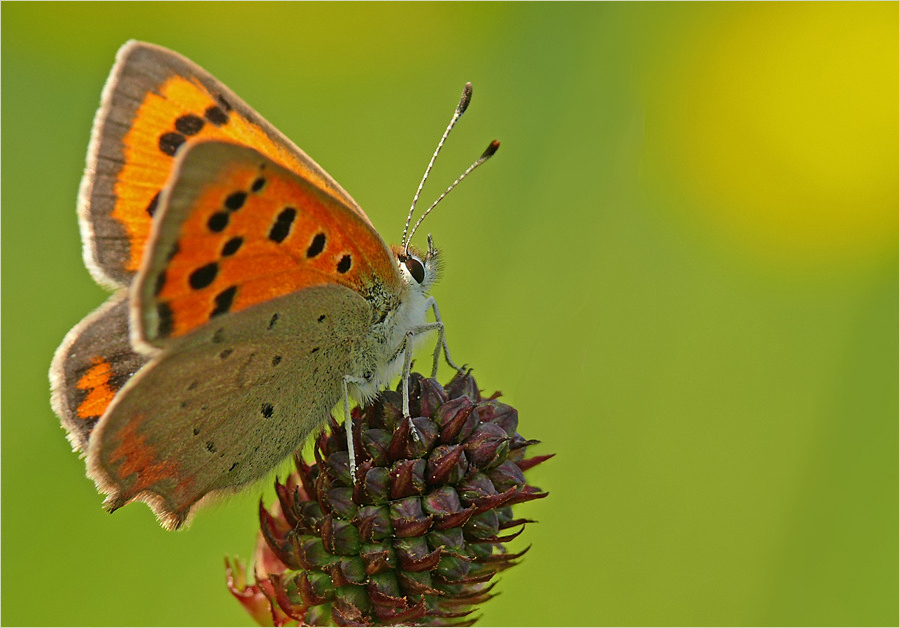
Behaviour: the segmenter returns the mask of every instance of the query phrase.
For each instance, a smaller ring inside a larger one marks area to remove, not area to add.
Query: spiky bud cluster
[[[279,502],[269,511],[260,503],[261,530],[257,548],[254,584],[248,584],[242,566],[228,567],[228,587],[260,624],[291,625],[471,625],[474,607],[492,597],[493,576],[516,563],[524,552],[508,553],[503,545],[519,535],[530,520],[513,518],[512,505],[548,495],[526,483],[523,472],[551,456],[525,457],[531,442],[518,435],[518,411],[492,397],[483,399],[471,375],[458,374],[444,389],[437,381],[413,374],[410,381],[410,411],[419,437],[413,435],[408,421],[402,419],[402,395],[388,390],[368,406],[353,409],[357,470],[353,483],[344,433],[334,422],[315,442],[315,463],[308,465],[299,455],[295,459],[297,471],[275,486]]]

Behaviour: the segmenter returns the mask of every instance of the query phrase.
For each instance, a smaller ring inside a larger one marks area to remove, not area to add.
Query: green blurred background
[[[245,624],[250,620],[224,589],[223,555],[249,556],[255,539],[257,490],[202,512],[187,532],[164,533],[146,507],[136,503],[109,517],[51,411],[46,373],[53,351],[68,329],[106,298],[83,267],[74,206],[93,115],[117,47],[132,37],[168,46],[205,66],[314,157],[358,200],[388,241],[398,241],[410,197],[466,79],[475,84],[474,103],[448,144],[423,200],[430,200],[496,136],[504,145],[495,159],[457,190],[426,224],[445,253],[446,273],[436,292],[455,357],[476,367],[479,383],[519,407],[521,432],[558,457],[529,473],[532,483],[551,491],[549,499],[521,506],[520,514],[537,519],[513,548],[534,544],[524,563],[503,575],[499,597],[482,607],[484,625],[645,625],[897,625],[898,619],[898,4],[81,4],[2,4],[2,623],[7,624]]]

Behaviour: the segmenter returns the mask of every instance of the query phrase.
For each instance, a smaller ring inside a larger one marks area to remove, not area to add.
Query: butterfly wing
[[[79,213],[85,249],[85,262],[97,282],[108,287],[127,286],[140,264],[153,217],[159,205],[159,195],[171,171],[174,157],[184,145],[198,139],[220,139],[253,147],[335,198],[367,224],[368,219],[351,197],[318,165],[230,90],[197,65],[170,50],[142,42],[130,41],[121,48],[104,89],[100,108],[95,119],[80,196]]]
[[[89,315],[70,331],[57,350],[50,369],[52,395],[51,403],[76,451],[87,451],[90,433],[124,383],[149,360],[134,351],[128,341],[128,325],[129,307],[126,291],[120,291],[94,312]]]
[[[372,327],[389,301],[384,295],[399,295],[401,279],[388,249],[373,228],[331,194],[251,148],[217,141],[191,143],[176,159],[172,176],[163,190],[144,258],[131,290],[131,326],[133,343],[153,358],[116,396],[94,431],[88,456],[88,472],[107,497],[110,510],[136,499],[148,502],[166,527],[180,527],[199,501],[213,494],[234,489],[266,475],[322,424],[340,397],[343,376],[361,376],[372,369]]]
[[[190,145],[177,160],[174,175],[164,191],[145,258],[133,290],[132,334],[135,345],[162,348],[221,317],[297,291],[328,284],[342,285],[383,308],[391,305],[389,296],[400,294],[401,278],[389,250],[375,230],[338,199],[316,185],[281,166],[254,149],[211,140]]]
[[[330,284],[288,294],[218,318],[213,322],[173,342],[125,385],[95,429],[88,457],[88,473],[102,491],[109,495],[105,504],[111,511],[135,499],[149,503],[165,528],[180,527],[200,500],[221,491],[227,492],[260,478],[298,448],[312,431],[320,427],[341,396],[341,379],[361,361],[360,353],[370,326],[371,308],[363,298],[344,286]]]

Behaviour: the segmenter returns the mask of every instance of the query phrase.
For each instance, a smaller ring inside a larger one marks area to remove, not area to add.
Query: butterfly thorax
[[[374,321],[369,334],[360,350],[359,364],[364,366],[360,372],[353,375],[366,382],[351,386],[351,396],[360,401],[370,401],[377,393],[387,387],[402,370],[404,344],[407,333],[426,323],[427,312],[430,306],[429,292],[437,277],[439,264],[437,251],[433,249],[423,256],[412,254],[413,263],[425,273],[411,272],[409,264],[398,251],[394,251],[402,286],[398,293],[391,294],[374,286],[365,299],[372,305]],[[417,345],[425,338],[420,334],[409,340]]]

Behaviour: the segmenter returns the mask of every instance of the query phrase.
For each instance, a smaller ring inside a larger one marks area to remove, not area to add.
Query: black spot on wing
[[[228,113],[220,107],[216,106],[210,106],[205,110],[204,115],[207,121],[216,126],[220,127],[228,123]]]
[[[276,219],[276,222],[272,226],[268,235],[269,239],[277,243],[281,243],[287,238],[290,233],[291,227],[296,217],[296,208],[289,207],[282,210]]]
[[[169,156],[174,156],[181,145],[185,143],[186,137],[180,133],[169,132],[159,136],[158,145],[160,151]]]
[[[157,276],[154,289],[154,295],[158,296],[162,290],[165,284],[166,280],[166,271],[162,270]]]
[[[189,284],[192,289],[198,290],[209,286],[214,281],[218,271],[218,264],[215,262],[211,262],[193,271],[189,277]]]
[[[218,294],[214,300],[215,306],[210,316],[211,318],[228,312],[231,307],[237,290],[237,286],[231,286]]]
[[[157,306],[157,315],[158,319],[157,326],[157,333],[159,337],[168,337],[172,332],[174,328],[174,319],[172,310],[168,303],[164,302],[160,302]]]
[[[225,200],[224,204],[227,209],[231,211],[237,211],[242,207],[247,197],[247,193],[242,191],[231,193]]]
[[[189,114],[179,117],[175,122],[175,130],[186,136],[193,136],[200,132],[205,124],[203,119],[193,114]]]
[[[309,258],[313,258],[319,255],[324,249],[326,242],[326,237],[324,233],[318,233],[313,239],[307,250],[306,255]]]
[[[235,254],[239,250],[242,245],[244,241],[242,237],[238,236],[237,237],[231,238],[223,247],[221,252],[222,256],[230,256]]]
[[[148,205],[146,209],[147,213],[152,217],[155,213],[158,206],[160,192],[157,192],[152,199]]]
[[[223,231],[227,226],[229,222],[229,213],[222,211],[218,211],[210,217],[207,223],[207,227],[212,231],[217,233]]]

